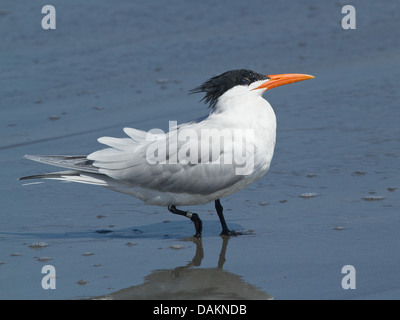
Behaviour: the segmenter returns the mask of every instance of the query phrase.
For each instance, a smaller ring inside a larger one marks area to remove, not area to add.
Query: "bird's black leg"
[[[193,222],[195,227],[196,233],[194,236],[196,238],[201,238],[202,230],[202,222],[198,215],[198,214],[187,211],[180,210],[175,207],[175,205],[170,205],[169,204],[168,209],[171,213],[180,215],[184,216],[188,218]]]
[[[237,235],[237,233],[228,229],[223,213],[223,208],[221,204],[219,199],[218,199],[216,200],[215,201],[215,207],[222,226],[222,231],[220,235],[224,235],[228,236]]]

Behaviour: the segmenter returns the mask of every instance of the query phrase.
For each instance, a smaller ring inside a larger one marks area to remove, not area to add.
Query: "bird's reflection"
[[[146,276],[143,284],[123,289],[99,298],[102,299],[144,299],[148,300],[159,299],[185,299],[189,300],[226,299],[271,299],[271,296],[252,285],[243,281],[242,277],[227,271],[223,270],[229,237],[222,237],[222,245],[217,266],[216,268],[199,268],[204,257],[204,252],[201,239],[197,239],[193,240],[196,247],[196,251],[194,257],[186,266],[182,266],[172,269],[157,270]]]

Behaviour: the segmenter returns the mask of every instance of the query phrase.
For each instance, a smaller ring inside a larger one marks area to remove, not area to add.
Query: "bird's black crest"
[[[214,77],[208,80],[201,85],[189,91],[191,93],[197,93],[204,92],[206,93],[202,100],[209,104],[209,107],[213,109],[217,102],[218,98],[230,89],[238,85],[249,85],[256,81],[263,80],[267,80],[268,76],[260,74],[250,70],[243,69],[234,70],[228,71],[220,75]]]

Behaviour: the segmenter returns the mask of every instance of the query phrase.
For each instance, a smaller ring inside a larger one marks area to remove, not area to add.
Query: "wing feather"
[[[196,134],[197,140],[178,140],[179,135],[187,126],[183,125],[165,134],[152,135],[154,139],[150,139],[146,132],[131,128],[124,128],[124,132],[130,137],[121,139],[106,137],[99,138],[100,142],[112,147],[97,151],[91,154],[87,158],[93,161],[93,166],[98,168],[99,172],[117,180],[123,180],[133,185],[146,189],[151,189],[163,192],[201,194],[210,194],[229,187],[243,180],[243,176],[235,175],[235,167],[230,164],[224,164],[224,160],[232,156],[228,143],[220,146],[216,153],[217,157],[212,159],[216,163],[210,163],[210,155],[198,152],[197,158],[189,158],[194,162],[186,162],[176,161],[188,147],[201,145],[201,126],[191,123],[190,127]],[[149,152],[150,149],[157,152]]]
[[[24,158],[34,161],[51,165],[69,169],[78,170],[86,172],[98,173],[99,169],[93,166],[93,161],[88,160],[86,156],[78,156],[48,155],[25,155]]]

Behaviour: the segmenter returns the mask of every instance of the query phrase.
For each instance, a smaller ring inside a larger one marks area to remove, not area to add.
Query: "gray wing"
[[[25,155],[24,158],[34,161],[51,165],[64,168],[80,171],[94,173],[99,173],[98,168],[93,166],[93,160],[88,160],[86,156],[75,156],[53,155]]]
[[[99,142],[109,146],[110,148],[103,149],[88,155],[88,159],[93,160],[93,165],[99,168],[99,172],[114,179],[127,182],[145,189],[152,189],[161,192],[200,194],[210,194],[230,187],[243,180],[245,176],[235,175],[235,166],[224,164],[223,157],[232,157],[224,149],[216,150],[221,164],[210,164],[207,158],[202,160],[200,153],[197,164],[177,162],[173,164],[163,163],[151,164],[152,153],[148,154],[147,150],[165,150],[168,145],[167,159],[175,158],[176,155],[186,143],[178,140],[175,135],[186,125],[181,125],[179,129],[165,134],[160,134],[156,141],[146,138],[146,132],[130,128],[124,128],[125,133],[130,137],[121,139],[109,137],[98,138]],[[191,130],[199,130],[203,128],[192,125]],[[197,134],[198,139],[201,134]]]

